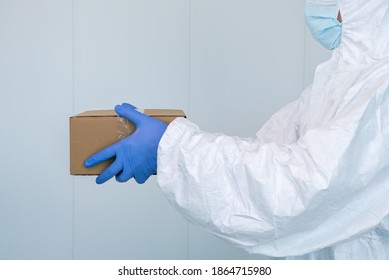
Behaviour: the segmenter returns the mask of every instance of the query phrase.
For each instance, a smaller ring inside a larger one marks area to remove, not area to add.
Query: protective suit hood
[[[354,63],[367,62],[389,57],[389,2],[386,0],[374,0],[370,1],[362,0],[339,0],[339,8],[342,15],[342,35],[341,42],[338,53],[349,63]]]

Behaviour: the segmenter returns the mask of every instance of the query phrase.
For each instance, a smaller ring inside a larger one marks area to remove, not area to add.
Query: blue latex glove
[[[111,158],[115,158],[114,162],[96,178],[96,183],[101,184],[115,176],[118,182],[125,182],[134,177],[137,183],[141,184],[145,182],[151,175],[156,173],[157,167],[157,153],[159,142],[168,126],[163,122],[138,112],[135,107],[124,102],[122,105],[116,105],[115,110],[118,115],[127,119],[136,125],[136,129],[134,133],[122,140],[104,149],[90,157],[85,162],[85,166],[89,168]]]

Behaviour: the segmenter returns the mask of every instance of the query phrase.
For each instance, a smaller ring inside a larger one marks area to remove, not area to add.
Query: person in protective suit
[[[317,67],[313,84],[304,91],[299,99],[289,104],[273,115],[253,138],[242,138],[204,132],[188,120],[181,118],[177,119],[168,126],[137,111],[131,104],[116,105],[116,113],[136,123],[137,129],[133,135],[105,149],[88,159],[84,165],[92,166],[112,157],[117,159],[95,180],[100,184],[115,176],[120,183],[133,178],[140,184],[157,171],[158,183],[167,198],[184,217],[220,237],[250,252],[277,257],[288,257],[302,259],[389,259],[389,0],[307,0],[305,9],[306,22],[314,37],[327,48],[334,50],[330,59]],[[341,24],[337,18],[339,10],[342,16]]]

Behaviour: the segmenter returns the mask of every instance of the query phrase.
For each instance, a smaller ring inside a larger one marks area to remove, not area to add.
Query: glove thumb
[[[144,119],[145,115],[137,111],[135,107],[129,104],[125,103],[122,104],[124,105],[119,105],[115,106],[115,110],[118,115],[127,119],[133,123],[134,123],[136,127],[140,127]]]

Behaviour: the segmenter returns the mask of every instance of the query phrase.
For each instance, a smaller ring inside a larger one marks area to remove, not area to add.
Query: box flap
[[[144,114],[145,114],[152,117],[164,116],[179,117],[186,117],[185,113],[181,110],[169,109],[146,109],[144,110]]]
[[[145,114],[152,117],[186,117],[185,113],[181,110],[171,109],[146,109],[145,108],[144,113]],[[86,111],[81,113],[74,116],[72,116],[76,118],[79,117],[116,117],[117,115],[115,111],[113,110],[89,110],[91,111]]]
[[[90,111],[86,111],[81,113],[74,116],[72,117],[106,117],[117,116],[116,112],[113,110],[92,110]]]

